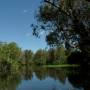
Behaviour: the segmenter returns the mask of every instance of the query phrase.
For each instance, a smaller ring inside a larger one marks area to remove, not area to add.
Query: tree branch
[[[59,7],[57,6],[53,3],[47,0],[44,0],[44,2],[48,3],[57,8],[59,11],[60,12],[70,17],[71,19],[71,15],[63,10]]]

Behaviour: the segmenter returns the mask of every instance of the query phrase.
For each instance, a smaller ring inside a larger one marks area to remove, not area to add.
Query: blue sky
[[[35,12],[38,8],[38,7],[40,4],[41,0],[0,0],[0,41],[7,42],[13,42],[13,41],[17,43],[22,49],[30,49],[34,51],[38,50],[40,48],[44,48],[46,47],[46,43],[43,36],[42,35],[41,39],[37,39],[36,37],[32,36],[32,28],[30,26],[31,24],[36,22],[36,20],[34,18]]]

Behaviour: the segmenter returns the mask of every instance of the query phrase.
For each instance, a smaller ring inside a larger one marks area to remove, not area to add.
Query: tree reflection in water
[[[20,83],[21,79],[19,75],[19,74],[16,73],[6,72],[5,73],[3,72],[4,73],[0,72],[0,90],[16,90],[17,85]]]
[[[79,88],[84,88],[85,90],[89,90],[90,88],[89,86],[90,84],[89,80],[90,82],[90,75],[89,77],[90,73],[89,72],[83,69],[77,68],[72,68],[74,69],[70,68],[72,69],[68,68],[70,69],[64,68],[51,68],[37,67],[33,67],[31,71],[29,71],[28,76],[34,77],[33,76],[33,72],[34,72],[38,80],[39,79],[40,80],[44,80],[48,77],[55,79],[53,80],[58,80],[61,82],[59,83],[65,84],[66,83],[66,79],[67,77],[69,81],[74,87]],[[52,90],[56,90],[56,89],[54,86]],[[27,76],[26,74],[24,77]],[[30,79],[31,81],[31,78],[27,78]]]
[[[81,69],[77,69],[74,71],[79,73],[77,74],[70,74],[68,77],[69,81],[76,87],[83,87],[84,89],[85,90],[90,90],[90,70],[89,72],[90,68],[88,66],[88,69],[80,68]]]
[[[61,89],[62,90],[60,86],[59,87],[56,85],[60,85],[56,82],[59,82],[63,87],[63,89],[63,90],[67,90],[68,89],[64,89],[66,86],[64,85],[68,85],[69,88],[70,86],[70,90],[74,89],[75,90],[90,90],[90,73],[87,69],[87,71],[83,69],[77,68],[72,69],[74,68],[69,69],[71,68],[51,68],[37,67],[33,66],[35,67],[29,66],[31,67],[23,66],[18,73],[12,72],[14,73],[9,72],[5,73],[1,73],[0,71],[0,90],[20,90],[22,89],[17,89],[19,84],[20,87],[21,83],[23,83],[23,80],[27,80],[25,81],[29,80],[32,84],[33,78],[34,77],[36,76],[36,79],[41,81],[39,82],[41,83],[36,83],[38,84],[43,83],[47,85],[48,85],[48,82],[50,85],[50,81],[48,81],[48,79],[52,81],[53,79],[54,83],[51,87],[52,88],[46,90],[59,90]],[[28,90],[30,89],[27,89],[28,87],[25,88]],[[35,90],[36,89],[31,89],[31,90]],[[36,86],[34,85],[33,85],[34,87]],[[23,87],[25,87],[24,85]],[[25,90],[24,88],[23,90]],[[38,87],[37,89],[38,90]]]

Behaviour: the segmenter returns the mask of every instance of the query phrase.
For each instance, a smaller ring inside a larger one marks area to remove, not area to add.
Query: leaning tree
[[[61,46],[59,45],[64,44],[67,49],[72,47],[75,48],[79,48],[85,56],[86,58],[87,56],[87,61],[89,64],[90,54],[90,23],[90,2],[87,0],[44,0],[41,4],[41,5],[38,9],[35,16],[37,21],[37,24],[32,24],[33,30],[33,35],[39,37],[40,33],[43,32],[45,33],[47,44],[54,47],[55,46]]]

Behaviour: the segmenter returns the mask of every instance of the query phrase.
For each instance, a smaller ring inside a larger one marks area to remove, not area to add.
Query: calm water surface
[[[90,90],[89,85],[90,87],[90,83],[89,81],[90,79],[88,75],[87,74],[87,73],[80,72],[78,69],[73,69],[72,71],[72,69],[56,68],[44,68],[36,67],[32,68],[32,67],[27,68],[29,67],[25,67],[22,69],[17,73],[13,72],[13,73],[10,72],[7,74],[8,73],[0,74],[0,90]],[[85,76],[86,75],[88,76]]]

